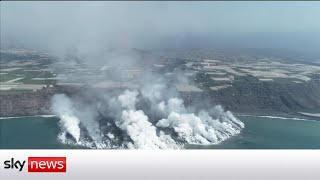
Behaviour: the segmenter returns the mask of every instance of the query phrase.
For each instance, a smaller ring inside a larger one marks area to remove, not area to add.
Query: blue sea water
[[[320,149],[320,121],[291,118],[287,118],[246,116],[239,116],[238,118],[245,123],[245,127],[239,135],[232,137],[221,143],[216,145],[204,146],[191,145],[186,148],[207,149]],[[57,137],[60,131],[58,124],[59,119],[55,117],[21,117],[17,118],[0,118],[0,149],[58,149],[81,148],[84,147],[79,147],[71,146],[60,143]]]

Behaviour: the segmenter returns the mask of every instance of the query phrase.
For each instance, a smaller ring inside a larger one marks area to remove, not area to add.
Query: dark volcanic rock
[[[52,114],[50,111],[51,99],[54,94],[61,93],[65,93],[67,94],[73,91],[69,88],[53,87],[55,88],[44,88],[40,90],[34,91],[25,92],[7,93],[1,93],[0,96],[0,117],[21,116],[43,115],[44,114]]]
[[[0,117],[17,116],[29,116],[33,115],[50,114],[49,112],[50,102],[51,97],[55,94],[56,90],[55,88],[43,88],[43,89],[35,91],[36,92],[30,92],[3,94],[3,92],[0,96]]]
[[[265,83],[260,82],[256,83],[249,82],[234,84],[230,87],[216,91],[212,91],[195,96],[185,94],[184,98],[189,105],[200,100],[205,101],[209,100],[211,104],[221,104],[224,108],[233,112],[239,113],[262,114],[295,114],[299,111],[320,111],[320,82],[313,80],[305,83],[275,83],[271,82]]]

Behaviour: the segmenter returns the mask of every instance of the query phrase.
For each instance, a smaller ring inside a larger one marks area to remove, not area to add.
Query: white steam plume
[[[62,142],[67,143],[69,142],[66,136],[68,132],[75,140],[76,144],[83,145],[81,138],[81,131],[80,124],[85,128],[88,133],[88,136],[93,140],[95,147],[100,148],[104,148],[105,144],[102,142],[102,138],[100,134],[99,124],[96,119],[97,115],[93,110],[88,107],[84,107],[79,109],[75,107],[73,102],[66,95],[62,94],[55,94],[52,99],[52,112],[56,114],[60,119],[59,121],[62,131],[59,135],[59,138]],[[92,143],[89,145],[92,146]]]
[[[122,107],[128,110],[123,110],[120,119],[116,121],[116,125],[122,130],[128,134],[133,142],[126,145],[128,148],[143,149],[164,149],[173,148],[177,146],[174,142],[170,137],[165,135],[161,132],[160,136],[157,135],[156,127],[153,126],[149,121],[147,117],[142,110],[135,110],[135,104],[137,99],[138,91],[132,91],[126,90],[123,94],[118,97]]]
[[[71,99],[64,95],[58,95],[54,97],[52,106],[53,112],[61,118],[62,134],[59,136],[64,143],[81,145],[93,148],[123,148],[146,149],[171,149],[184,148],[186,144],[198,144],[203,145],[216,144],[230,137],[239,133],[244,126],[244,124],[233,116],[231,112],[225,112],[220,105],[213,108],[198,108],[204,105],[198,101],[194,101],[189,105],[185,105],[184,101],[173,84],[176,83],[183,83],[188,84],[188,80],[184,75],[174,71],[171,78],[166,78],[161,75],[157,75],[152,71],[143,70],[143,74],[129,80],[127,80],[122,76],[117,77],[121,71],[133,70],[139,72],[143,69],[147,60],[137,55],[137,51],[125,51],[126,57],[124,60],[118,60],[117,55],[111,56],[105,55],[97,56],[97,63],[91,63],[91,57],[95,57],[95,53],[83,59],[84,65],[91,64],[89,67],[101,69],[101,67],[109,67],[109,69],[102,68],[105,73],[97,82],[93,81],[85,74],[82,79],[89,83],[84,94],[81,89],[75,91]],[[103,87],[105,82],[107,86],[109,80],[116,82],[125,84],[126,82],[137,83],[137,87],[132,85],[133,90],[123,89],[120,87],[109,89]],[[76,142],[72,142],[72,138],[69,138],[68,134],[74,137]],[[75,78],[82,73],[70,75]],[[117,69],[111,69],[112,66]],[[101,80],[101,89],[96,87],[100,87]]]
[[[99,124],[96,116],[92,115],[93,109],[89,109],[75,110],[69,98],[64,95],[55,95],[53,102],[54,112],[61,117],[63,128],[79,142],[78,144],[92,147],[92,143],[96,144],[95,148],[103,148],[112,147],[136,149],[172,149],[183,148],[183,144],[195,144],[206,145],[218,143],[230,137],[239,133],[244,126],[244,124],[233,116],[229,111],[225,112],[220,105],[210,110],[216,118],[211,117],[209,112],[204,111],[194,112],[189,112],[185,106],[183,100],[177,97],[171,98],[166,101],[161,101],[162,92],[150,92],[141,94],[136,90],[132,91],[126,90],[115,98],[106,99],[113,106],[119,107],[112,107],[112,111],[118,111],[113,118],[113,122],[120,133],[113,133],[109,131],[103,132],[110,139],[104,139],[100,134]],[[151,105],[158,108],[150,108],[152,113],[161,114],[161,118],[156,120],[151,121],[145,112],[149,109],[142,109],[136,110],[136,106],[142,97],[149,100],[158,105]],[[93,142],[90,142],[86,139],[80,139],[80,133],[79,122],[86,129]],[[115,139],[121,141],[116,145],[111,145]],[[66,108],[57,108],[61,104],[67,104]],[[129,138],[121,140],[116,134]],[[73,114],[77,112],[78,118]],[[143,94],[149,94],[145,98]],[[88,119],[85,121],[78,119]],[[77,129],[76,134],[73,130]]]
[[[74,111],[73,104],[69,98],[65,95],[63,94],[58,94],[53,97],[52,102],[52,112],[59,116],[60,118],[60,123],[62,130],[62,134],[66,135],[66,132],[73,136],[75,138],[76,142],[78,142],[80,138],[80,129],[79,124],[80,122],[78,118],[74,115]]]

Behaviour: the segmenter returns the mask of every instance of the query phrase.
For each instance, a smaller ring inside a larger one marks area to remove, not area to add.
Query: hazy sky
[[[201,41],[209,41],[202,44],[209,44],[216,39],[221,44],[230,45],[247,44],[252,41],[250,46],[260,45],[265,41],[269,46],[278,45],[276,38],[282,38],[286,43],[280,46],[292,45],[292,43],[307,43],[304,47],[314,47],[319,45],[320,35],[320,2],[1,2],[1,41],[18,40],[23,43],[52,48],[62,48],[75,45],[81,48],[95,48],[103,46],[118,47],[139,47],[146,48],[162,46],[186,46],[201,45]],[[270,38],[274,38],[275,42],[271,42]],[[192,45],[184,45],[190,43]]]

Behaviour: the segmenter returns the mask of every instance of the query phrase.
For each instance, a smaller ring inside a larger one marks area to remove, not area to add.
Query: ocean
[[[237,116],[245,125],[245,127],[240,134],[234,136],[219,144],[206,146],[188,145],[187,148],[196,149],[320,149],[320,121],[306,119],[292,118],[270,117],[246,116]],[[3,118],[0,118],[0,149],[77,149],[82,147],[71,146],[60,143],[57,138],[60,131],[58,124],[59,119],[56,117],[43,117],[40,116],[36,117]]]

